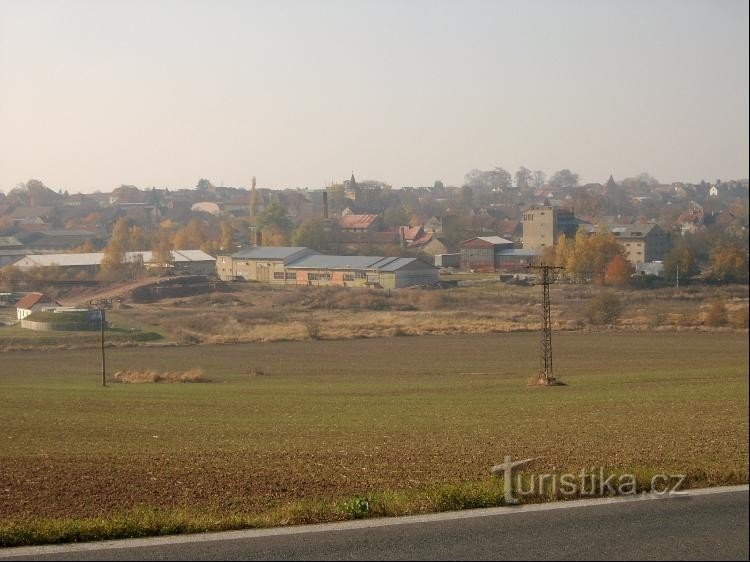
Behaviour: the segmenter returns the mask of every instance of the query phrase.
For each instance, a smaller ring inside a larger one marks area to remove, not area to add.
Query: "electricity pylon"
[[[542,264],[537,266],[531,265],[527,268],[540,270],[541,274],[541,280],[537,284],[541,285],[543,290],[542,307],[542,319],[540,349],[538,383],[549,385],[556,383],[553,373],[552,352],[551,338],[552,334],[551,321],[551,309],[550,292],[549,287],[554,281],[554,271],[564,269],[563,267],[547,265]]]

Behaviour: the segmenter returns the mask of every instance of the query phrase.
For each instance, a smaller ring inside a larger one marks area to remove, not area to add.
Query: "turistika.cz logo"
[[[539,474],[516,472],[513,479],[513,470],[529,465],[539,458],[532,458],[513,461],[510,456],[505,456],[503,464],[491,466],[491,474],[502,475],[505,504],[519,504],[519,496],[543,495],[558,498],[636,495],[639,489],[644,493],[651,493],[656,497],[668,494],[678,495],[686,475],[675,475],[657,474],[652,477],[647,486],[640,486],[636,476],[632,474],[611,474],[603,467],[584,468],[578,473],[547,473]]]

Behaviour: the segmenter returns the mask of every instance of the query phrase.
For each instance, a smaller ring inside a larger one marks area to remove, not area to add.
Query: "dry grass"
[[[123,370],[115,372],[112,378],[113,382],[126,383],[187,383],[210,382],[205,379],[202,369],[198,368],[194,368],[186,371],[165,371],[161,372],[154,370],[139,371],[135,370]]]
[[[390,291],[326,287],[275,287],[264,285],[238,285],[238,290],[231,294],[216,294],[169,300],[149,305],[139,305],[127,311],[130,320],[169,334],[176,341],[186,344],[215,343],[242,343],[342,339],[426,335],[483,334],[531,331],[538,329],[540,321],[539,288],[514,286],[492,282],[445,290],[408,290]],[[689,287],[680,289],[622,290],[612,292],[622,304],[622,312],[608,329],[635,331],[653,330],[666,331],[747,329],[747,286]],[[552,323],[555,331],[578,331],[588,329],[592,323],[585,312],[600,292],[596,287],[581,285],[556,285],[552,291]],[[730,321],[726,326],[712,327],[705,321],[708,302],[724,302]]]

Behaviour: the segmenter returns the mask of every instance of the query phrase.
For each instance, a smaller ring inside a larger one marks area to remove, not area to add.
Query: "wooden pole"
[[[101,347],[101,363],[102,385],[104,387],[106,387],[106,367],[105,358],[104,335],[104,329],[103,308],[99,307],[100,321]]]

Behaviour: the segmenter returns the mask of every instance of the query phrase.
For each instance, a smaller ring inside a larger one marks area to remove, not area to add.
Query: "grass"
[[[316,341],[163,348],[113,348],[106,353],[109,370],[178,371],[201,368],[213,384],[123,384],[99,387],[99,354],[89,349],[3,353],[0,357],[0,426],[0,546],[313,522],[501,504],[502,486],[488,471],[507,454],[515,458],[540,457],[533,470],[578,472],[583,467],[604,466],[617,473],[686,473],[691,486],[748,482],[748,345],[746,333],[567,333],[554,336],[556,374],[568,387],[528,388],[525,383],[536,367],[537,333]]]

